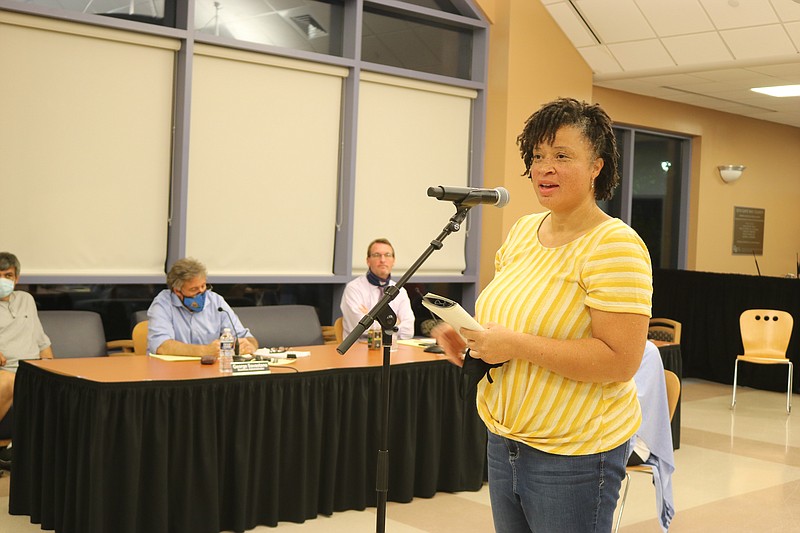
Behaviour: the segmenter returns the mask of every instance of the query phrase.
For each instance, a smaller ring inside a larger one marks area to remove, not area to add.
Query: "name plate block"
[[[240,375],[271,374],[269,362],[265,361],[249,361],[245,362],[232,362],[232,375]]]

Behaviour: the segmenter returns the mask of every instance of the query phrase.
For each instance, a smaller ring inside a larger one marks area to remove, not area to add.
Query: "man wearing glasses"
[[[366,274],[353,280],[346,285],[341,302],[341,309],[343,316],[343,333],[345,337],[354,329],[360,320],[379,300],[383,295],[385,287],[394,283],[391,279],[391,271],[395,262],[394,250],[388,239],[380,238],[371,242],[369,246],[366,260],[368,268]],[[397,325],[399,329],[397,339],[408,339],[414,337],[414,323],[415,319],[406,290],[402,287],[397,296],[389,305],[397,316]]]
[[[157,295],[148,310],[148,353],[161,354],[198,356],[219,354],[219,338],[224,328],[230,327],[239,340],[239,354],[252,354],[258,347],[258,342],[243,325],[222,296],[213,292],[211,286],[206,284],[207,274],[205,266],[198,260],[191,258],[184,258],[175,262],[167,275],[167,288]]]

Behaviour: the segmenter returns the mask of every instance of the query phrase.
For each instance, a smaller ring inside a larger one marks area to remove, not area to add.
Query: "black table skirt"
[[[32,522],[60,532],[216,533],[222,530],[240,531],[283,521],[298,522],[339,511],[360,510],[376,505],[376,468],[380,415],[380,368],[188,381],[102,384],[51,373],[23,363],[18,370],[15,387],[14,470],[11,482],[9,511],[15,515],[30,515]],[[388,501],[402,502],[444,491],[478,490],[484,481],[486,429],[476,413],[474,395],[463,393],[461,370],[445,361],[392,366],[391,391]]]
[[[800,327],[800,280],[794,279],[663,269],[655,269],[654,277],[653,316],[670,318],[682,322],[681,347],[684,377],[698,378],[725,384],[732,384],[736,356],[743,353],[739,322],[740,315],[745,309],[760,308],[784,310],[794,315],[795,327],[786,355],[797,365],[800,361]],[[787,384],[787,371],[785,365],[760,365],[744,364],[739,366],[738,385],[785,393]],[[794,392],[800,392],[800,379],[794,382]]]

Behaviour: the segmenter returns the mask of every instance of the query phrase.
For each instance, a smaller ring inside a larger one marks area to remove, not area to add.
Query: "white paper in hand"
[[[427,293],[422,299],[422,304],[437,316],[452,326],[458,333],[462,327],[473,330],[483,330],[484,328],[468,313],[456,302],[445,297],[431,293]]]

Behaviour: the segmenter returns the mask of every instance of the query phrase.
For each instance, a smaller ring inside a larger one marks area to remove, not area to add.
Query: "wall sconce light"
[[[724,182],[729,183],[733,182],[739,179],[742,175],[743,171],[746,167],[742,165],[719,165],[718,168],[721,177]]]

